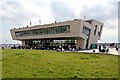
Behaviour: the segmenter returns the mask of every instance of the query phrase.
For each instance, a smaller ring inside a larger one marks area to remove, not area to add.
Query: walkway
[[[120,50],[119,48],[119,52],[118,50],[117,52],[115,48],[110,49],[112,48],[109,48],[109,52],[107,54],[120,55],[120,52],[119,54]],[[95,48],[95,52],[92,51],[94,50],[82,50],[77,52],[82,52],[91,53],[102,53],[98,51],[100,50],[96,49]]]

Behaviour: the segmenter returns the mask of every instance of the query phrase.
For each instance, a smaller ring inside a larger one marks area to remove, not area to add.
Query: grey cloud
[[[118,37],[114,36],[108,36],[110,35],[103,37],[101,37],[101,42],[106,42],[104,43],[109,42],[107,43],[111,42],[110,43],[118,42]]]
[[[105,6],[97,5],[95,6],[89,7],[84,9],[83,7],[83,9],[80,13],[81,16],[87,16],[91,18],[93,18],[104,21],[108,20],[112,18],[117,18],[117,7],[116,6],[112,6],[109,12],[108,10]]]
[[[10,23],[11,25],[11,23],[19,25],[20,24],[24,23],[26,21],[30,21],[31,16],[35,16],[37,14],[31,13],[29,13],[31,12],[26,10],[28,9],[25,9],[23,5],[21,3],[17,2],[4,2],[0,7],[0,11],[1,13],[0,18],[1,18],[0,22],[8,24]]]
[[[113,29],[111,30],[118,28],[117,24],[115,25],[107,23],[103,26],[108,26],[107,29]]]
[[[109,8],[105,6],[101,5],[95,5],[91,7],[85,8],[84,7],[80,13],[80,16],[85,16],[91,18],[89,19],[93,18],[101,21],[105,23],[107,21],[111,19],[115,19],[116,18],[117,20],[118,16],[118,3],[116,2],[110,2],[107,4],[105,4],[111,6]],[[117,28],[117,26],[113,25],[109,26],[108,25],[108,29]]]
[[[74,11],[67,6],[68,5],[63,2],[51,2],[51,12],[54,19],[59,21],[62,20],[62,21],[72,19],[76,17]]]

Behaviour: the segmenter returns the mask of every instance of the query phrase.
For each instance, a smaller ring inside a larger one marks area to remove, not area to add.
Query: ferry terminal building
[[[30,48],[37,47],[39,49],[45,49],[50,48],[48,49],[57,48],[60,46],[61,46],[65,49],[68,49],[68,47],[74,47],[76,49],[80,48],[83,49],[89,49],[93,44],[97,44],[98,40],[100,40],[101,35],[103,28],[103,23],[98,21],[94,19],[89,20],[75,19],[74,20],[62,22],[57,22],[49,24],[40,25],[36,25],[29,27],[19,28],[15,28],[10,30],[13,40],[17,40],[22,41],[22,45]]]

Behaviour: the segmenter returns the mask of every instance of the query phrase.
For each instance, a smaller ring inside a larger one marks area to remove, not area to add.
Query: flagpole
[[[39,20],[39,24],[41,24],[41,20]]]
[[[7,39],[6,41],[6,49],[7,47]]]
[[[84,20],[86,20],[86,16],[84,16]]]
[[[32,25],[32,22],[30,22],[30,25]]]

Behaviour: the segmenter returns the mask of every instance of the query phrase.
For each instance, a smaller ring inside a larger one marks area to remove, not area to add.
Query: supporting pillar
[[[22,46],[25,46],[25,41],[22,41]]]
[[[81,49],[85,49],[86,45],[86,43],[85,39],[81,38],[78,38],[77,41],[76,45],[78,45]]]

